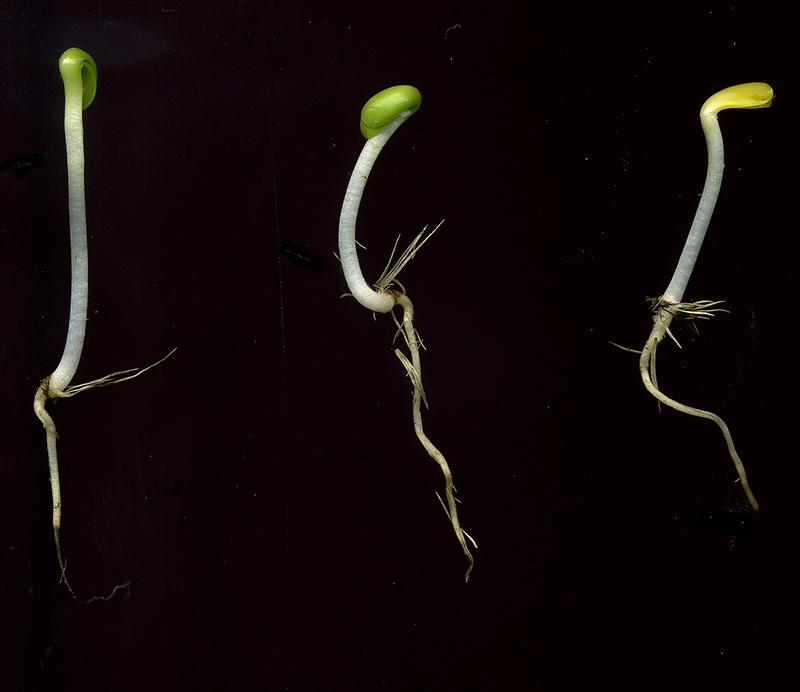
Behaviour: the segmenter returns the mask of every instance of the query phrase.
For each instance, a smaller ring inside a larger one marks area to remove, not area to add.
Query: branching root
[[[717,415],[711,412],[685,405],[674,400],[662,393],[658,386],[656,374],[656,352],[659,344],[667,333],[673,338],[669,328],[673,319],[708,319],[723,309],[714,307],[724,301],[700,301],[692,303],[672,303],[659,299],[654,302],[654,326],[644,348],[641,352],[639,364],[640,373],[645,387],[659,402],[685,414],[708,419],[714,421],[722,431],[731,458],[736,468],[744,491],[754,511],[758,511],[759,507],[748,483],[743,463],[736,450],[727,424]]]
[[[50,385],[51,377],[49,376],[42,380],[34,398],[34,411],[44,426],[46,434],[51,487],[53,502],[53,525],[57,555],[61,574],[61,579],[75,600],[81,603],[86,604],[101,600],[109,600],[120,590],[129,586],[130,582],[117,585],[108,596],[95,596],[85,601],[78,598],[65,575],[66,561],[62,556],[59,533],[61,524],[61,499],[59,473],[57,454],[57,442],[58,436],[54,422],[46,408],[46,404],[49,399],[57,400],[61,398],[67,398],[92,388],[114,384],[135,378],[164,361],[175,352],[174,348],[169,354],[155,363],[142,369],[136,368],[116,372],[86,383],[67,387],[62,391],[57,391]]]

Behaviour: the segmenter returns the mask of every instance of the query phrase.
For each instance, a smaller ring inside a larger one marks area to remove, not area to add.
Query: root
[[[73,396],[81,392],[92,388],[105,386],[120,383],[138,377],[167,359],[178,349],[175,348],[158,361],[144,368],[133,368],[121,371],[114,372],[92,381],[67,387],[62,394],[51,398],[60,398]],[[124,377],[118,377],[121,375],[127,375]],[[126,373],[135,373],[129,375]]]
[[[447,507],[437,491],[436,496],[440,503],[448,519],[452,520],[450,513]],[[476,549],[478,548],[476,541],[462,528],[463,533]],[[457,503],[461,501],[456,498]],[[455,491],[455,487],[453,487],[454,493]]]
[[[389,269],[394,252],[394,248],[386,267],[378,280],[374,285],[378,292],[384,292],[394,284],[399,285],[405,295],[405,289],[397,279],[398,274],[415,255],[428,239],[440,228],[444,221],[441,221],[427,236],[423,238],[427,227],[426,225],[401,255],[393,266]],[[395,250],[399,241],[399,236],[394,246]]]
[[[59,534],[59,529],[54,527],[55,542],[58,560],[61,574],[60,581],[64,583],[69,592],[76,601],[83,605],[98,601],[110,601],[118,591],[127,588],[131,585],[130,581],[115,586],[107,596],[94,596],[86,600],[80,599],[74,591],[69,582],[65,574],[66,566],[66,562],[62,557]]]
[[[727,309],[713,307],[724,303],[726,301],[721,300],[713,301],[707,300],[703,300],[690,303],[674,303],[667,301],[662,298],[657,300],[649,299],[653,305],[653,309],[656,310],[660,308],[680,319],[688,320],[697,319],[710,319],[716,312],[729,312]]]
[[[415,391],[419,392],[423,403],[425,404],[426,409],[429,408],[422,384],[421,377],[408,359],[399,349],[395,349],[395,353],[407,371],[414,387]]]
[[[51,375],[41,381],[34,400],[34,412],[45,427],[53,507],[52,523],[54,531],[55,543],[62,581],[72,596],[80,603],[85,604],[100,600],[110,600],[119,590],[129,586],[130,582],[117,585],[108,596],[95,596],[85,601],[77,597],[65,575],[66,563],[62,556],[59,534],[61,523],[61,498],[57,450],[57,442],[58,436],[54,422],[46,408],[46,404],[49,399],[67,398],[89,389],[121,382],[137,377],[167,359],[177,349],[173,349],[169,354],[155,363],[142,369],[135,368],[112,373],[96,380],[78,385],[66,387],[62,392],[51,387]]]
[[[656,353],[658,345],[667,333],[672,336],[669,328],[673,318],[694,319],[707,319],[722,309],[713,307],[723,301],[699,301],[695,303],[684,303],[676,304],[660,300],[655,303],[654,326],[641,354],[639,364],[640,373],[645,387],[658,401],[682,413],[714,421],[721,430],[726,441],[729,453],[738,473],[744,491],[754,511],[758,512],[759,506],[749,486],[743,464],[736,450],[727,424],[717,415],[711,412],[685,405],[670,398],[662,393],[658,387],[656,373]]]
[[[609,344],[618,348],[625,351],[634,353],[641,354],[641,350],[628,347],[622,345],[612,341],[608,341]]]
[[[419,345],[413,325],[413,305],[406,295],[397,295],[397,302],[403,309],[403,324],[404,334],[411,353],[411,361],[396,348],[395,352],[408,372],[414,386],[412,403],[414,427],[417,436],[423,446],[429,454],[439,465],[445,478],[445,496],[447,505],[445,509],[451,522],[458,541],[468,561],[468,567],[465,576],[465,582],[469,581],[470,574],[474,565],[474,559],[467,545],[466,539],[467,535],[460,526],[456,505],[455,490],[449,465],[445,458],[424,433],[421,414],[421,403],[424,398],[424,392],[422,387],[419,351]],[[470,540],[477,549],[475,542],[470,536]]]

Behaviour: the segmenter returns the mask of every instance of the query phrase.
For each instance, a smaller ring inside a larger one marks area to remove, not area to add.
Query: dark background
[[[772,689],[797,667],[800,525],[797,450],[797,295],[798,23],[767,3],[665,10],[655,3],[403,2],[29,2],[6,0],[0,10],[0,161],[37,153],[43,162],[24,176],[8,170],[0,176],[0,673],[7,690],[399,690]],[[366,278],[376,279],[399,232],[406,243],[424,224],[446,223],[402,273],[425,345],[426,430],[453,468],[463,524],[479,543],[472,580],[463,584],[465,561],[436,499],[443,477],[412,434],[409,380],[391,350],[395,325],[340,296],[346,289],[334,255],[340,202],[361,145],[358,112],[371,94],[397,83],[415,84],[424,105],[388,144],[369,181],[358,222]],[[44,435],[31,407],[38,381],[56,367],[65,341],[69,292],[68,218],[59,55],[73,44],[91,53],[100,69],[97,99],[85,113],[91,293],[86,345],[76,383],[176,354],[140,378],[55,404],[64,507],[62,538],[71,584],[84,599],[131,579],[132,586],[109,602],[78,605],[58,582]],[[651,327],[646,298],[665,290],[691,222],[705,174],[705,148],[697,113],[706,98],[726,85],[767,80],[777,92],[772,109],[721,114],[728,162],[720,200],[686,298],[726,300],[730,311],[703,325],[701,338],[678,325],[682,350],[667,342],[660,351],[659,380],[665,392],[686,403],[716,411],[728,421],[762,509],[748,535],[700,521],[706,514],[751,516],[719,431],[712,423],[658,408],[638,378],[637,357],[608,343],[640,349]],[[319,274],[276,252],[280,238],[296,241],[325,262]]]

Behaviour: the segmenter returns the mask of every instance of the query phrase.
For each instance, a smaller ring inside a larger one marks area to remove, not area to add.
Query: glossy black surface
[[[796,23],[764,6],[667,10],[651,5],[476,3],[120,2],[32,3],[10,0],[0,10],[2,41],[0,162],[35,153],[42,160],[24,175],[0,174],[0,661],[7,690],[402,690],[773,689],[796,669],[799,571],[796,354],[798,94]],[[349,300],[334,254],[340,201],[361,146],[358,113],[372,93],[401,82],[421,89],[423,106],[391,140],[369,180],[358,224],[366,277],[377,278],[399,233],[408,242],[424,225],[447,221],[399,277],[416,306],[427,398],[426,430],[453,466],[463,524],[480,546],[470,584],[463,584],[465,561],[434,493],[442,490],[441,474],[412,435],[409,381],[391,349],[396,325]],[[44,434],[32,411],[33,392],[59,360],[67,327],[69,260],[60,54],[73,44],[91,53],[99,68],[98,96],[85,114],[91,290],[86,344],[77,382],[175,355],[140,378],[55,404],[64,500],[62,539],[72,586],[84,598],[132,580],[112,602],[79,606],[57,582]],[[729,423],[762,510],[753,521],[719,432],[712,423],[659,409],[640,384],[636,356],[608,343],[641,349],[651,326],[645,298],[665,290],[690,224],[705,175],[705,147],[697,113],[707,96],[733,83],[767,80],[777,92],[772,109],[721,113],[727,163],[722,195],[686,298],[726,300],[730,311],[701,326],[701,337],[682,327],[659,351],[659,383],[675,399],[716,411]],[[746,533],[696,525],[708,510],[755,523]],[[284,237],[323,261],[324,271],[312,271],[276,250]]]

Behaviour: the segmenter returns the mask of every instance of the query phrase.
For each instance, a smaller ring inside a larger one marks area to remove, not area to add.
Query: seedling
[[[724,301],[709,301],[683,302],[683,295],[693,269],[720,191],[724,165],[724,153],[722,137],[717,117],[719,111],[730,108],[751,109],[770,107],[773,96],[773,89],[765,83],[757,82],[733,86],[716,93],[707,100],[700,111],[700,118],[707,142],[708,156],[707,176],[699,205],[675,272],[665,293],[654,302],[654,325],[640,357],[639,368],[644,385],[650,393],[662,403],[680,412],[714,421],[722,431],[745,493],[754,511],[758,511],[758,504],[749,486],[743,464],[736,450],[727,425],[717,414],[682,404],[664,395],[658,387],[656,375],[656,348],[667,334],[677,343],[669,328],[673,319],[709,319],[722,308],[716,307]]]
[[[70,385],[78,367],[84,342],[88,300],[88,255],[84,182],[84,157],[82,111],[90,105],[95,97],[97,85],[97,69],[94,61],[85,51],[71,47],[60,57],[59,65],[65,89],[65,132],[67,155],[71,254],[71,299],[68,332],[63,355],[56,369],[41,382],[34,399],[34,411],[43,424],[46,434],[53,505],[53,523],[55,542],[62,580],[74,598],[79,600],[66,578],[59,537],[61,522],[61,498],[56,443],[58,437],[54,422],[45,407],[47,400],[71,397],[84,390],[123,381],[137,376],[164,360],[140,370],[136,368],[117,372],[84,384]],[[85,601],[108,600],[119,590],[128,586],[130,582],[116,586],[106,597],[95,596]]]
[[[467,537],[477,549],[475,542],[460,526],[457,510],[451,471],[445,458],[424,433],[421,414],[421,402],[427,403],[422,385],[419,349],[420,339],[413,325],[414,308],[403,287],[397,279],[398,274],[437,229],[425,236],[425,229],[420,232],[391,268],[391,257],[382,275],[372,288],[365,282],[357,256],[355,232],[357,214],[367,179],[380,151],[392,135],[421,105],[421,94],[416,88],[409,86],[396,86],[380,92],[367,101],[361,113],[361,131],[367,140],[350,178],[342,208],[339,227],[339,249],[343,272],[352,296],[372,312],[391,313],[409,349],[410,359],[398,348],[395,353],[408,373],[413,386],[412,409],[414,429],[419,440],[428,453],[439,465],[445,477],[446,512],[451,522],[457,538],[468,560],[465,582],[469,580],[474,561],[466,542]],[[397,306],[403,309],[402,322],[392,312]]]

